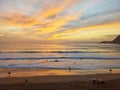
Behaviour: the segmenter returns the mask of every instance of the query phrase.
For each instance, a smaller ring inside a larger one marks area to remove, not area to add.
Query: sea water
[[[39,45],[30,47],[20,48],[4,48],[0,49],[0,68],[40,68],[59,69],[68,69],[68,68],[84,70],[99,69],[118,68],[120,68],[120,45],[116,44],[111,44],[93,43],[78,43],[76,44],[71,44],[67,45],[63,44],[57,45],[59,44],[43,45]]]

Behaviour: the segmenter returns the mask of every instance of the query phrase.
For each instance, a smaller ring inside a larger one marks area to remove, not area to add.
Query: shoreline
[[[6,73],[11,72],[11,77],[27,77],[42,76],[56,76],[54,75],[58,76],[73,75],[84,75],[99,74],[108,74],[110,73],[109,69],[96,69],[92,70],[94,69],[90,70],[80,70],[70,69],[72,68],[68,69],[47,69],[33,68],[5,68],[7,69],[3,68],[0,68],[0,78],[4,78],[8,77],[8,74]],[[114,74],[120,74],[120,68],[113,68],[111,73]]]

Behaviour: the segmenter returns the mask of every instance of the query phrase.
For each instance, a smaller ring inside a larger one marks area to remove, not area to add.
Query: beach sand
[[[110,73],[102,74],[104,73],[100,74],[96,74],[80,75],[67,75],[66,73],[62,75],[49,75],[43,76],[45,75],[39,76],[34,76],[30,75],[26,76],[22,75],[17,77],[12,76],[12,73],[11,76],[13,77],[1,77],[0,80],[0,90],[118,90],[120,87],[120,73],[118,72],[119,73],[115,73],[109,74]],[[96,84],[94,85],[91,80],[93,78],[101,79],[105,81],[105,84],[103,85],[98,85]],[[19,74],[22,72],[24,72],[24,74],[27,69],[23,70],[25,69],[8,69],[15,72],[19,72]],[[1,69],[0,72],[2,72],[6,70],[7,69]],[[28,82],[26,84],[26,80],[27,78]],[[47,70],[43,70],[43,72],[46,71],[47,73]],[[34,70],[33,68],[31,71]],[[18,71],[22,70],[21,71],[21,72]],[[42,72],[41,70],[40,72]]]

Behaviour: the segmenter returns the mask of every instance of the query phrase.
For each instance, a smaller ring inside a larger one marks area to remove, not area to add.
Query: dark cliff
[[[110,42],[113,43],[120,44],[120,35],[119,35],[112,41]]]
[[[100,43],[111,43],[116,44],[120,44],[120,35],[119,35],[112,41],[103,41]]]

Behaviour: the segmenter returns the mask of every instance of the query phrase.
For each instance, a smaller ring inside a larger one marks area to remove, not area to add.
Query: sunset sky
[[[120,0],[0,0],[0,43],[12,41],[16,42],[21,41],[29,40],[34,42],[35,41],[57,41],[70,41],[91,42],[99,42],[105,40],[111,40],[120,34]]]

